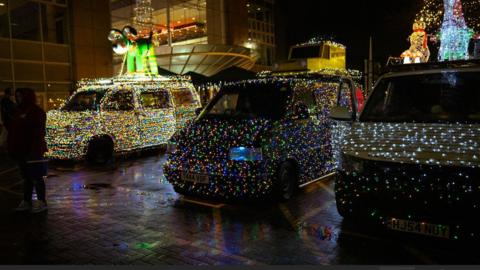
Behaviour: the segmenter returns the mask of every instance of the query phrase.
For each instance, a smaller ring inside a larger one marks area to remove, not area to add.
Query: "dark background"
[[[398,56],[410,46],[407,38],[412,32],[412,26],[416,13],[420,11],[424,0],[387,0],[381,1],[351,0],[276,0],[276,16],[278,45],[277,52],[279,59],[285,60],[288,56],[289,46],[307,41],[315,36],[333,36],[335,40],[347,46],[347,67],[356,69],[363,70],[363,61],[368,58],[369,46],[369,37],[372,36],[373,40],[374,61],[384,65],[389,56]]]

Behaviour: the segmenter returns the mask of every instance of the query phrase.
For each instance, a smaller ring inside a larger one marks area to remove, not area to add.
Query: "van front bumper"
[[[46,154],[46,158],[53,160],[68,160],[79,161],[84,159],[85,158],[85,154],[84,147],[81,146],[74,143],[70,144],[64,143],[65,144],[53,143],[49,143],[48,146],[48,151]]]
[[[480,222],[477,218],[480,214],[480,186],[478,182],[480,175],[480,168],[438,166],[432,165],[404,164],[389,162],[366,160],[350,156],[343,156],[343,166],[339,170],[336,176],[335,188],[337,204],[353,215],[364,217],[380,224],[385,225],[394,219],[401,219],[450,226],[450,239],[461,239],[480,238]]]
[[[271,194],[272,188],[272,184],[271,177],[262,170],[263,165],[255,164],[250,164],[243,167],[243,173],[231,168],[226,168],[223,174],[218,173],[214,174],[211,173],[207,174],[193,170],[186,169],[177,167],[167,162],[164,168],[164,174],[168,182],[172,184],[176,192],[197,197],[217,199],[256,199],[263,198]],[[203,184],[185,181],[181,176],[185,173],[199,174],[208,176],[208,183]]]

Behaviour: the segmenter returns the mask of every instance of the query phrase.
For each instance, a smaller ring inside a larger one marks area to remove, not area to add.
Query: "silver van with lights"
[[[478,218],[480,214],[480,137],[480,61],[459,61],[454,62],[402,65],[394,67],[378,80],[359,118],[345,130],[345,138],[341,145],[340,165],[336,178],[335,189],[338,212],[347,220],[357,220],[371,221],[391,230],[446,239],[464,239],[478,236],[480,225]],[[347,121],[349,124],[353,116],[344,108],[338,107],[332,111],[331,117],[339,122]]]
[[[77,89],[59,110],[51,111],[47,113],[47,130],[48,158],[59,160],[86,160],[95,163],[104,163],[110,161],[115,154],[131,152],[165,145],[175,131],[184,127],[194,118],[196,110],[200,108],[200,98],[189,78],[180,76],[175,77],[128,75],[106,79],[86,80],[79,82]]]

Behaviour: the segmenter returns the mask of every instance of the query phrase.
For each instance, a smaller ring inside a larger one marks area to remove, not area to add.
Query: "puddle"
[[[109,189],[113,188],[111,184],[101,183],[95,183],[93,184],[88,184],[83,186],[84,189],[94,190]]]

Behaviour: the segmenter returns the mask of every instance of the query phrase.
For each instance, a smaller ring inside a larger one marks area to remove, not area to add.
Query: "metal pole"
[[[42,17],[41,18],[42,11],[42,7],[40,3],[38,3],[39,13],[39,17],[38,17],[40,29],[41,44],[42,60],[43,76],[44,94],[44,98],[43,103],[42,105],[45,110],[48,110],[47,106],[48,100],[48,89],[46,72],[45,55],[45,39],[44,35]],[[47,5],[45,5],[45,13],[49,12],[47,11]]]
[[[368,92],[369,94],[372,89],[373,85],[373,41],[371,36],[370,36],[369,55],[368,80]]]
[[[365,95],[368,95],[369,87],[369,82],[368,65],[368,61],[366,58],[364,61],[364,89]]]
[[[14,57],[13,42],[13,37],[11,21],[11,12],[10,1],[7,1],[7,8],[9,32],[9,36],[10,56],[10,62],[12,77],[11,76],[12,82],[13,91],[15,94],[16,88],[16,81],[15,68],[14,61],[15,55]]]
[[[167,23],[168,39],[168,46],[172,47],[172,38],[171,25],[170,8],[170,1],[168,0],[166,0]]]

